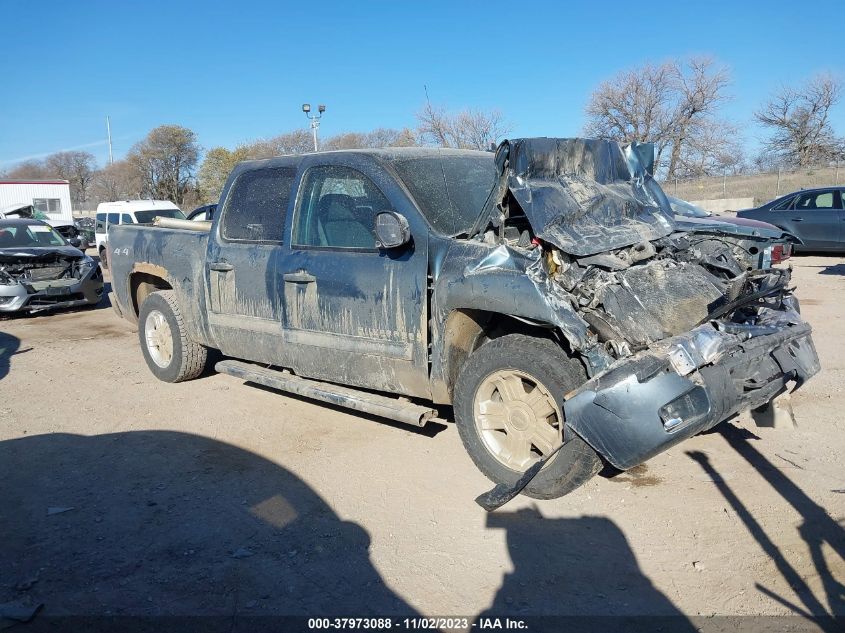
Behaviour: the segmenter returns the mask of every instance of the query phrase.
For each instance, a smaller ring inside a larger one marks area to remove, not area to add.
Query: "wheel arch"
[[[140,270],[134,270],[129,277],[129,295],[136,320],[140,311],[140,307],[148,295],[158,290],[172,290],[173,286],[169,282],[165,276],[152,272]]]
[[[521,334],[555,341],[569,357],[580,358],[573,351],[571,344],[559,328],[550,323],[520,316],[472,308],[456,308],[449,313],[444,324],[439,368],[441,385],[439,389],[434,389],[436,402],[451,403],[455,384],[461,368],[471,354],[487,342],[509,334]]]

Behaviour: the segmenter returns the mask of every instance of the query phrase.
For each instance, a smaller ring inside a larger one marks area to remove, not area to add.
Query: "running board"
[[[321,382],[300,377],[289,372],[266,368],[250,363],[234,360],[225,360],[217,363],[214,368],[218,372],[289,393],[386,418],[404,423],[421,427],[431,421],[445,422],[436,418],[438,412],[431,408],[411,403],[403,399],[392,398],[329,383]]]

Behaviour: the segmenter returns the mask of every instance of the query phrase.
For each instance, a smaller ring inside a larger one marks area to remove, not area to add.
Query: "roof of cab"
[[[240,171],[265,167],[298,165],[301,160],[307,157],[318,156],[357,155],[370,156],[388,161],[406,158],[431,158],[453,156],[486,156],[493,160],[494,154],[490,152],[477,150],[428,147],[389,147],[385,148],[371,148],[349,149],[315,152],[302,154],[284,155],[262,159],[245,160],[239,163]]]

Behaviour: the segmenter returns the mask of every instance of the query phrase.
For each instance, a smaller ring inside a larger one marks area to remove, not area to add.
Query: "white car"
[[[108,237],[109,226],[119,224],[149,224],[157,217],[185,219],[184,215],[177,205],[167,200],[129,200],[125,201],[105,202],[99,204],[97,208],[95,230],[96,247],[103,267],[108,268],[106,248]]]

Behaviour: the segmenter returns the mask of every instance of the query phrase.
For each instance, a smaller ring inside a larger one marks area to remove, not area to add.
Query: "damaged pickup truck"
[[[0,219],[0,313],[21,311],[32,312],[78,306],[99,304],[103,290],[103,277],[98,264],[94,260],[66,241],[56,230],[46,223],[35,219]]]
[[[212,348],[238,360],[222,360],[215,369],[248,381],[418,425],[436,418],[436,404],[452,405],[460,437],[477,467],[496,483],[538,498],[558,498],[590,479],[605,462],[626,470],[745,409],[760,407],[819,371],[818,358],[785,269],[748,270],[725,245],[710,239],[705,250],[692,232],[677,229],[666,195],[651,176],[653,149],[648,145],[621,146],[602,140],[537,138],[505,141],[495,153],[417,148],[329,152],[240,163],[229,177],[212,223],[161,220],[156,227],[118,225],[110,236],[115,310],[138,326],[141,349],[151,371],[162,380],[175,382],[199,376]]]

